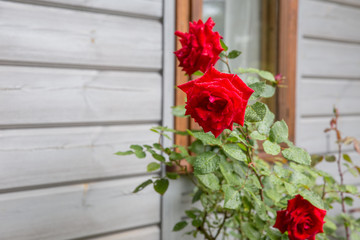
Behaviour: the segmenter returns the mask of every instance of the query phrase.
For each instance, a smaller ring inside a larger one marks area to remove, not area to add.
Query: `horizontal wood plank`
[[[302,14],[300,23],[302,35],[307,37],[324,38],[334,40],[356,42],[360,43],[360,8],[354,8],[344,5],[335,4],[330,2],[318,1],[303,1],[301,10]]]
[[[297,129],[297,133],[296,144],[304,148],[311,153],[325,153],[330,151],[335,152],[337,151],[336,137],[334,132],[324,133],[324,129],[328,128],[330,124],[331,117],[320,117],[316,118],[299,118]],[[347,116],[341,117],[340,115],[339,122],[339,128],[342,133],[342,137],[350,136],[355,137],[360,140],[360,130],[359,126],[360,120],[360,116]],[[345,146],[344,149],[349,150],[353,149],[353,145],[349,146]],[[341,116],[341,110],[340,113]]]
[[[148,130],[153,125],[126,125],[124,126],[94,127],[58,128],[32,129],[4,130],[0,131],[0,190],[15,188],[24,188],[36,185],[51,184],[101,178],[125,176],[144,173],[146,172],[146,166],[149,162],[150,156],[146,159],[138,159],[134,156],[118,156],[114,155],[115,152],[128,150],[131,144],[151,144],[158,141],[158,135]]]
[[[100,122],[111,121],[117,122],[124,121],[150,121],[155,122],[161,120],[161,91],[162,79],[160,73],[147,73],[83,70],[21,67],[0,66],[0,110],[1,114],[0,125],[58,123]]]
[[[72,6],[77,6],[81,7],[92,8],[102,10],[107,10],[113,12],[119,12],[119,14],[125,13],[128,14],[140,14],[140,15],[156,17],[161,18],[162,16],[162,0],[133,0],[129,1],[109,0],[104,1],[102,0],[35,0],[32,2],[47,3],[53,3],[58,4],[56,3],[64,4]]]
[[[160,230],[159,226],[150,226],[152,227],[147,227],[133,230],[119,233],[117,234],[113,234],[105,236],[93,238],[88,238],[88,240],[145,240],[143,239],[150,240],[159,240],[160,238]]]
[[[336,106],[342,114],[350,114],[354,115],[356,114],[360,115],[360,103],[360,92],[360,80],[333,79],[329,80],[306,78],[300,79],[299,89],[299,93],[302,97],[299,103],[300,113],[301,116],[306,116],[333,115],[333,106]]]
[[[10,193],[0,195],[0,220],[1,226],[0,231],[1,239],[6,240],[21,240],[70,239],[114,231],[118,231],[150,224],[157,224],[160,220],[160,196],[152,189],[148,188],[138,194],[133,194],[132,191],[136,185],[148,179],[141,176],[141,178],[133,178],[103,182],[76,185],[54,188],[30,191]]]
[[[302,51],[298,53],[299,57],[301,73],[302,76],[313,77],[322,77],[353,78],[360,79],[360,44],[354,44],[331,42],[320,40],[303,39],[301,42],[301,47]]]
[[[0,1],[0,62],[28,62],[36,64],[60,64],[94,67],[140,68],[153,69],[157,70],[161,69],[161,61],[162,25],[159,21],[101,14],[65,9]]]
[[[327,2],[332,2],[337,3],[341,5],[345,5],[350,6],[360,7],[360,0],[321,0]]]

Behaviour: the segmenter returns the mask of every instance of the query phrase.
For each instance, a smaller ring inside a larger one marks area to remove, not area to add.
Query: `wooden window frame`
[[[262,0],[262,16],[263,20],[262,29],[262,55],[261,57],[262,63],[261,67],[275,73],[281,73],[285,78],[285,88],[279,88],[275,98],[267,102],[271,109],[275,111],[276,115],[279,120],[283,119],[287,122],[289,129],[289,139],[295,141],[296,95],[296,73],[297,51],[297,30],[298,8],[298,0]],[[201,18],[203,0],[176,0],[176,30],[185,32],[188,31],[189,21],[197,20]],[[197,128],[196,124],[188,118],[181,118],[175,117],[175,129],[182,130]],[[181,70],[176,61],[176,85],[184,83],[190,80]],[[185,94],[177,88],[175,98],[175,105],[181,105],[185,104]],[[190,145],[191,139],[187,136],[181,136],[177,135],[175,138],[175,144],[182,145]],[[176,49],[179,49],[181,46],[178,40],[176,40]]]

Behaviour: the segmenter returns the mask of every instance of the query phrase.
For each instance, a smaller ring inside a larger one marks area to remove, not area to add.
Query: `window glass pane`
[[[261,0],[203,0],[203,18],[205,22],[210,17],[212,17],[216,24],[214,30],[218,31],[224,38],[225,43],[228,45],[230,50],[235,49],[241,51],[242,53],[237,59],[229,61],[232,69],[239,67],[251,67],[260,68],[260,56],[261,44],[260,40],[261,32]]]

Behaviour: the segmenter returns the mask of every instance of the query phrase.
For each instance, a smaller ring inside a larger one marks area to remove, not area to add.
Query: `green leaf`
[[[215,137],[212,133],[208,132],[209,133],[199,132],[193,132],[189,130],[188,130],[190,134],[191,135],[196,138],[200,140],[206,145],[221,145],[222,143],[220,139]]]
[[[267,137],[261,134],[257,131],[253,131],[250,135],[251,138],[255,140],[265,140],[266,138]]]
[[[145,158],[146,157],[146,153],[142,151],[135,151],[135,153],[136,157],[141,158]]]
[[[319,195],[313,192],[306,189],[304,190],[302,190],[300,194],[303,198],[307,200],[313,205],[318,208],[323,209],[324,209],[324,205],[323,201]]]
[[[169,179],[175,180],[179,178],[181,176],[179,174],[171,172],[167,172],[166,175]]]
[[[231,158],[240,161],[246,161],[246,156],[243,152],[238,144],[234,143],[230,144],[225,144],[223,147],[223,149],[226,155]]]
[[[164,156],[161,155],[156,153],[152,153],[152,157],[157,160],[161,162],[165,162],[166,161],[164,157]]]
[[[201,189],[198,189],[194,195],[192,199],[192,203],[194,203],[200,200],[201,196],[203,193]]]
[[[284,185],[287,192],[290,196],[293,196],[297,191],[296,187],[293,185],[289,183],[285,182],[284,181]]]
[[[123,151],[125,152],[120,151],[115,153],[117,155],[123,156],[128,155],[134,154],[134,152],[129,150],[130,151]]]
[[[344,160],[350,163],[352,163],[351,157],[347,154],[343,154],[343,156]]]
[[[230,59],[234,59],[238,57],[242,52],[237,50],[233,50],[228,54],[228,58]]]
[[[136,193],[142,190],[150,184],[151,184],[154,182],[150,179],[147,180],[136,187],[134,191],[132,192],[135,193]]]
[[[272,82],[275,82],[275,79],[273,74],[267,71],[266,71],[260,70],[262,71],[258,71],[260,72],[258,73],[260,77],[261,77]]]
[[[216,170],[217,170],[220,157],[215,153],[211,151],[207,152],[205,152],[197,157],[194,164],[194,172],[197,174],[205,174],[213,172]]]
[[[328,217],[325,217],[325,222],[323,226],[323,228],[326,234],[330,234],[336,231],[337,227],[335,223],[331,221]]]
[[[261,95],[261,97],[268,98],[272,97],[275,93],[276,88],[270,85],[266,84],[264,89]]]
[[[186,113],[185,105],[182,105],[178,106],[173,106],[172,109],[172,113],[174,116],[181,117],[185,117],[185,111]]]
[[[254,92],[252,95],[252,96],[256,97],[260,97],[264,91],[265,89],[265,85],[267,85],[263,82],[258,82],[254,83],[248,86],[255,91]]]
[[[287,160],[294,161],[294,162],[306,165],[310,165],[311,163],[311,158],[310,156],[304,149],[296,147],[290,147],[292,148],[288,148],[282,151],[282,154]]]
[[[325,155],[325,160],[328,162],[335,162],[336,161],[336,157],[333,155],[327,155],[326,157]]]
[[[251,223],[247,222],[242,222],[241,225],[242,232],[251,240],[256,240],[260,239],[260,233]]]
[[[196,228],[201,226],[202,222],[200,219],[193,219],[192,224],[192,226],[196,227]]]
[[[168,179],[161,178],[161,179],[156,180],[154,183],[154,187],[155,191],[162,195],[165,193],[168,188],[169,184],[169,183]]]
[[[267,109],[265,104],[260,102],[256,102],[255,104],[247,106],[245,116],[245,120],[249,122],[259,122],[263,120],[265,116]]]
[[[191,75],[198,76],[203,76],[204,74],[204,73],[200,71],[197,71],[195,72]]]
[[[243,68],[239,68],[235,70],[237,72],[241,74],[246,73],[255,73],[259,74],[260,70],[253,68],[246,68],[248,69]]]
[[[240,205],[241,204],[240,197],[240,193],[235,189],[229,185],[225,184],[222,187],[223,190],[225,195],[224,198],[224,208],[231,209],[237,209]]]
[[[347,205],[352,206],[353,204],[353,199],[350,197],[346,196],[344,199],[344,201]]]
[[[143,147],[139,145],[131,145],[130,148],[136,151],[143,151]]]
[[[263,144],[264,151],[269,154],[273,155],[277,155],[279,154],[281,149],[280,147],[281,146],[276,143],[274,143],[268,140],[266,140]]]
[[[261,122],[257,123],[257,128],[260,134],[268,135],[270,131],[270,128],[274,121],[275,117],[275,116],[267,107],[267,110],[264,118]]]
[[[190,151],[194,153],[199,154],[203,153],[205,151],[205,147],[201,140],[198,139],[193,142],[192,143],[190,147],[189,148]]]
[[[155,171],[159,169],[160,169],[161,165],[160,164],[155,162],[152,162],[148,164],[147,167],[147,172],[150,172]]]
[[[185,228],[188,224],[186,221],[182,221],[177,223],[176,223],[174,227],[173,226],[173,231],[179,231]]]
[[[196,176],[200,181],[202,183],[208,188],[211,190],[216,191],[220,189],[219,180],[216,176],[215,174],[211,173],[203,175],[196,175]]]
[[[267,236],[271,239],[269,240],[281,240],[282,236],[281,232],[277,229],[273,228],[273,229],[269,227],[269,228],[266,229]]]
[[[282,121],[278,121],[274,123],[270,130],[269,137],[270,141],[278,143],[285,142],[288,138],[288,127],[285,121],[283,119]]]
[[[228,50],[228,46],[224,43],[222,39],[220,39],[220,41],[221,47],[225,50],[223,51],[227,51]]]
[[[311,156],[311,161],[312,161],[311,165],[314,166],[322,161],[324,157],[321,155],[314,154],[312,155]]]

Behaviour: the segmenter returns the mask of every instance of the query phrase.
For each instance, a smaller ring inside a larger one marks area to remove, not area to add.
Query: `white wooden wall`
[[[131,157],[117,157],[113,153],[119,150],[126,150],[131,143],[147,144],[157,140],[157,136],[149,131],[150,127],[165,123],[171,127],[172,122],[167,111],[162,110],[164,97],[166,110],[172,103],[171,93],[164,93],[173,89],[173,73],[163,67],[163,61],[171,56],[173,43],[164,42],[164,35],[174,32],[170,24],[164,29],[163,0],[32,0],[0,1],[0,240],[80,239],[113,240],[160,240],[161,198],[150,189],[137,194],[130,193],[137,185],[146,179],[146,161]]]
[[[338,108],[341,116],[339,124],[344,136],[353,136],[360,139],[360,0],[299,0],[298,50],[297,104],[296,143],[312,153],[334,153],[337,149],[335,142],[336,138],[334,134],[326,134],[322,131],[328,127],[332,114],[334,104]],[[353,151],[352,145],[344,149],[353,159],[360,166],[360,155]],[[322,164],[321,167],[337,175],[337,167],[333,164]],[[360,184],[360,178],[356,179],[350,176],[346,177],[346,182]],[[357,202],[359,208],[360,202]]]

